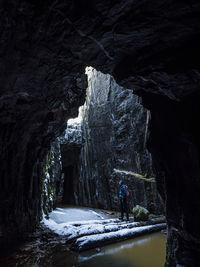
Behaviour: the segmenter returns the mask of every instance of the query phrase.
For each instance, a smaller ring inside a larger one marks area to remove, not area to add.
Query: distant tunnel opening
[[[74,204],[74,182],[76,174],[75,166],[71,165],[64,169],[64,178],[63,193],[63,197],[62,199],[63,203],[68,204]]]
[[[71,146],[61,145],[61,150],[62,166],[64,177],[63,187],[62,202],[63,204],[74,205],[75,203],[75,199],[77,183],[79,178],[79,161],[80,149],[82,148],[75,146]]]

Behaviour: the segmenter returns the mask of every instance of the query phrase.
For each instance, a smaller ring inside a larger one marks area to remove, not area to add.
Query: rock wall
[[[200,190],[199,179],[200,168],[199,163],[199,136],[200,132],[197,128],[197,123],[199,115],[199,94],[195,94],[179,103],[158,96],[155,106],[155,97],[148,96],[149,108],[151,105],[151,120],[150,125],[149,148],[151,150],[153,159],[156,165],[157,179],[157,183],[159,190],[165,200],[166,206],[166,211],[168,226],[167,257],[166,266],[177,266],[174,264],[179,263],[185,266],[198,266],[200,261],[199,255],[199,235],[198,230],[199,210],[199,204],[198,195]],[[169,108],[168,112],[166,114],[166,108]]]
[[[52,211],[61,200],[63,192],[63,184],[62,173],[61,155],[59,139],[58,138],[53,142],[52,142],[50,151],[47,153],[45,161],[42,170],[42,174],[41,181],[42,185],[41,194],[41,202],[42,212],[46,215],[48,216],[48,213]]]
[[[86,81],[83,68],[83,71],[77,69],[74,74],[70,73],[71,63],[62,61],[64,57],[69,57],[70,52],[60,52],[60,43],[58,46],[58,40],[54,35],[54,30],[45,23],[48,16],[39,12],[40,7],[30,1],[16,1],[1,1],[0,6],[0,82],[1,86],[0,93],[0,163],[1,168],[0,183],[0,247],[10,246],[24,237],[29,232],[35,229],[41,217],[42,172],[45,162],[46,157],[51,148],[51,142],[63,132],[66,123],[69,118],[77,115],[79,106],[83,103],[85,95]],[[57,21],[52,18],[52,25]]]
[[[130,189],[130,196],[129,200],[130,210],[137,204],[147,207],[152,212],[160,212],[162,209],[162,205],[159,200],[156,190],[155,177],[153,182],[147,177],[153,177],[152,162],[151,156],[145,147],[146,135],[146,130],[149,118],[148,111],[142,107],[138,97],[132,94],[132,91],[118,86],[114,80],[110,75],[106,75],[91,68],[87,68],[88,82],[89,86],[87,90],[86,102],[83,109],[82,135],[83,135],[82,147],[80,157],[80,174],[78,188],[76,195],[76,204],[100,208],[119,210],[119,180],[123,179]]]

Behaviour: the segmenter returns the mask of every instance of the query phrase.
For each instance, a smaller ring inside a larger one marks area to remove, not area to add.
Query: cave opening
[[[88,83],[84,105],[79,108],[78,117],[69,119],[64,134],[56,139],[59,147],[60,158],[59,167],[55,166],[55,168],[60,168],[59,174],[61,178],[60,187],[60,199],[63,204],[70,204],[112,210],[120,210],[118,195],[119,186],[119,182],[122,178],[129,188],[131,193],[130,198],[129,213],[137,204],[147,208],[151,212],[160,214],[163,210],[163,205],[160,197],[156,189],[155,177],[152,161],[151,154],[147,151],[146,146],[148,135],[147,131],[149,122],[150,114],[141,104],[140,98],[132,94],[131,90],[120,87],[115,81],[112,76],[100,72],[91,67],[87,67],[86,72]]]
[[[75,205],[75,193],[78,180],[79,176],[79,163],[80,147],[74,145],[66,148],[66,146],[62,145],[61,146],[61,158],[62,164],[63,180],[63,186],[62,203],[65,204],[71,205]]]
[[[141,104],[141,99],[132,93],[132,90],[121,87],[117,84],[112,76],[103,73],[91,67],[86,67],[88,82],[84,105],[80,106],[77,118],[68,119],[66,129],[46,148],[42,163],[41,180],[39,181],[42,185],[41,202],[43,217],[42,221],[44,225],[59,234],[73,235],[67,232],[73,221],[96,220],[102,220],[97,231],[102,231],[103,224],[115,224],[111,230],[115,229],[120,230],[125,228],[125,224],[119,220],[120,213],[119,194],[119,181],[123,180],[130,190],[129,204],[130,222],[134,225],[132,213],[133,207],[138,206],[144,213],[153,214],[162,225],[154,225],[155,221],[150,221],[153,232],[164,227],[163,204],[157,191],[151,155],[146,148],[146,144],[148,136],[148,128],[150,113]],[[60,110],[55,110],[55,116],[60,117]],[[91,227],[95,233],[96,222]],[[130,232],[125,239],[130,237],[134,233]],[[41,173],[36,168],[35,172]],[[144,226],[143,222],[138,224]],[[149,229],[145,228],[143,233]],[[87,228],[87,232],[91,230]]]
[[[74,200],[73,196],[74,194],[73,181],[75,177],[74,176],[74,166],[72,165],[70,165],[64,169],[64,177],[63,194],[63,200],[62,198],[63,203],[68,204],[74,204]]]
[[[146,225],[154,231],[165,228],[163,204],[156,188],[155,175],[151,155],[146,148],[146,144],[148,136],[148,127],[150,116],[150,112],[141,105],[141,99],[137,96],[133,94],[131,90],[123,88],[116,83],[112,76],[100,72],[91,67],[87,67],[86,72],[88,80],[88,85],[84,105],[79,107],[78,117],[74,118],[68,119],[65,131],[52,144],[50,154],[49,152],[44,175],[47,177],[43,181],[47,184],[44,188],[48,194],[45,193],[45,198],[53,201],[42,201],[47,206],[43,211],[50,217],[47,219],[45,215],[43,219],[44,224],[60,234],[72,235],[65,230],[74,222],[81,224],[86,220],[89,228],[85,227],[79,229],[80,235],[84,235],[88,240],[87,245],[90,241],[90,237],[86,235],[100,230],[101,224],[114,223],[113,229],[121,229],[120,213],[119,188],[119,181],[122,179],[129,189],[130,195],[128,199],[128,211],[130,215],[130,219],[129,223],[134,225],[132,210],[135,209],[134,220],[138,221],[139,225]],[[98,219],[100,226],[92,225],[92,221]],[[151,239],[157,238],[163,244],[164,241],[162,236],[156,236]],[[140,223],[145,218],[151,221],[144,223]],[[139,209],[141,214],[137,219],[136,215]],[[56,181],[56,194],[53,188]],[[71,245],[72,250],[77,250]],[[97,230],[89,230],[97,227]],[[161,260],[164,261],[164,253]],[[123,250],[122,246],[119,250]]]
[[[86,67],[86,73],[88,81],[84,105],[79,107],[78,116],[74,118],[68,119],[66,128],[62,135],[57,138],[51,145],[51,149],[47,156],[43,170],[43,188],[42,196],[43,210],[46,215],[57,205],[61,204],[76,205],[111,210],[119,211],[120,209],[118,194],[119,188],[119,181],[124,180],[130,191],[129,204],[128,208],[130,213],[135,205],[139,205],[149,210],[149,212],[159,214],[163,212],[163,204],[156,188],[155,175],[151,155],[147,149],[146,144],[148,136],[148,128],[150,112],[141,105],[141,99],[137,96],[133,94],[131,90],[123,88],[116,83],[112,76],[100,72],[91,67]]]

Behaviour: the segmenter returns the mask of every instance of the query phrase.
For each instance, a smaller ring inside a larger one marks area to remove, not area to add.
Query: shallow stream
[[[78,254],[62,252],[57,252],[53,255],[51,260],[52,266],[56,267],[60,267],[64,266],[69,267],[75,266],[86,267],[106,267],[110,266],[115,267],[163,267],[165,260],[165,246],[166,238],[163,234],[159,233],[152,233],[154,234],[147,235],[130,240],[106,246],[100,249],[96,250],[92,250]]]

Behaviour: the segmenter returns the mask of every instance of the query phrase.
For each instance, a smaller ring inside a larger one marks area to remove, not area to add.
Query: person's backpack
[[[129,197],[130,193],[127,185],[126,187],[126,197]]]

